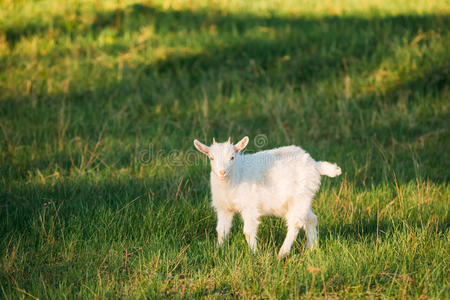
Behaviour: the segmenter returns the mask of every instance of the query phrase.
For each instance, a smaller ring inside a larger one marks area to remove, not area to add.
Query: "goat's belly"
[[[292,200],[290,200],[291,198],[284,197],[280,197],[280,195],[274,196],[276,195],[269,195],[263,196],[258,198],[258,210],[260,215],[265,215],[282,217],[285,216],[289,208],[289,205]]]
[[[278,207],[268,206],[266,207],[260,207],[258,211],[260,215],[265,216],[271,216],[282,217],[286,215],[287,211],[284,207]]]

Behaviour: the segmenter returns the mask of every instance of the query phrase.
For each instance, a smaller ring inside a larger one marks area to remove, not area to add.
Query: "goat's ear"
[[[238,152],[242,151],[247,145],[249,141],[249,140],[248,136],[246,136],[238,142],[235,146],[235,150]]]
[[[209,147],[203,144],[196,139],[194,141],[194,145],[198,151],[199,151],[207,155],[209,154]]]

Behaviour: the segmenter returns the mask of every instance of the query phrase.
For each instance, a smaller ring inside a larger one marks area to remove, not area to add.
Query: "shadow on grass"
[[[99,239],[105,242],[147,241],[164,233],[168,235],[158,237],[164,241],[161,246],[168,247],[177,247],[205,235],[205,227],[213,231],[212,217],[209,203],[204,201],[209,188],[206,183],[193,185],[189,177],[183,178],[177,177],[141,180],[134,178],[111,178],[102,180],[90,178],[87,174],[85,179],[48,182],[47,184],[32,184],[10,187],[8,191],[4,190],[0,192],[0,217],[2,221],[0,232],[5,238],[3,242],[8,242],[6,237],[12,234],[22,237],[26,236],[25,243],[42,243],[50,235],[53,240],[64,240],[64,234],[74,234],[83,240]]]
[[[424,224],[424,221],[426,222],[430,220],[428,217],[424,217],[424,220],[416,220],[399,218],[394,218],[390,220],[386,220],[386,218],[377,221],[376,216],[371,216],[367,218],[361,218],[361,222],[358,224],[335,224],[326,228],[326,229],[321,230],[322,236],[325,241],[330,238],[334,238],[339,237],[347,241],[363,241],[365,240],[376,241],[377,238],[382,239],[387,235],[391,235],[396,232],[413,229],[413,231],[418,231],[424,228],[428,228],[430,224]],[[431,226],[434,230],[432,231],[437,234],[443,234],[449,230],[449,224],[444,219],[438,221],[434,220]]]

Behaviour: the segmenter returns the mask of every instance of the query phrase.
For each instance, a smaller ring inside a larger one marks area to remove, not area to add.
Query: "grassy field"
[[[271,298],[449,298],[450,104],[449,81],[450,59],[450,2],[437,0],[339,1],[274,0],[106,1],[34,1],[0,0],[0,296],[6,298],[135,298],[152,297]],[[210,143],[213,137],[221,141],[231,136],[235,142],[247,134],[251,139],[247,152],[292,144],[300,145],[316,159],[338,162],[344,173],[336,179],[325,179],[312,207],[319,218],[319,247],[311,252],[305,249],[305,235],[301,232],[289,257],[279,261],[276,256],[287,229],[281,219],[264,217],[258,233],[259,253],[249,252],[242,231],[242,221],[236,216],[232,232],[224,247],[218,249],[215,228],[216,217],[210,205],[208,162],[193,150],[193,138]]]

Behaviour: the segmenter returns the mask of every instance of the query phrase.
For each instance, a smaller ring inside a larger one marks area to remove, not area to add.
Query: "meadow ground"
[[[0,295],[5,298],[105,298],[178,297],[297,298],[302,297],[449,298],[449,208],[450,114],[449,110],[450,10],[449,1],[363,0],[315,1],[279,0],[237,1],[190,0],[38,1],[0,0]],[[265,217],[259,231],[259,252],[253,255],[246,246],[238,216],[224,248],[216,248],[215,215],[210,206],[207,162],[193,149],[192,140],[226,139],[230,134],[235,142],[245,135],[251,136],[248,152],[289,144],[301,145],[316,159],[337,162],[345,172],[337,179],[325,179],[312,207],[319,218],[319,247],[314,252],[305,251],[304,234],[300,234],[289,257],[279,261],[276,256],[286,230],[281,219]]]

